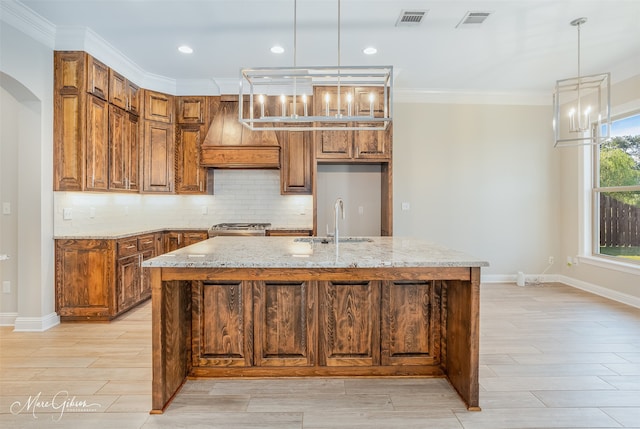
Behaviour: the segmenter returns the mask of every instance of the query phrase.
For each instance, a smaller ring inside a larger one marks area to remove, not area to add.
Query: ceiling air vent
[[[427,10],[402,10],[396,22],[395,26],[414,26],[420,24],[427,12]]]
[[[460,22],[456,26],[456,28],[477,28],[479,24],[482,24],[489,16],[492,12],[467,12]]]

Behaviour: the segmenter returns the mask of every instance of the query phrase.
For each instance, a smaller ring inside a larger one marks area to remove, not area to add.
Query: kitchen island
[[[471,410],[479,410],[478,390],[479,302],[480,268],[488,263],[459,252],[419,240],[393,237],[341,238],[338,244],[320,237],[216,237],[146,261],[142,265],[149,268],[152,287],[153,372],[152,413],[162,413],[187,378],[214,377],[384,377],[446,377]]]

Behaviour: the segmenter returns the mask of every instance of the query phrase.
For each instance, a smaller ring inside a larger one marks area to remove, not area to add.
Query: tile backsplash
[[[172,195],[78,192],[54,192],[54,232],[56,236],[96,232],[165,228],[207,228],[214,224],[224,222],[270,222],[276,227],[309,228],[313,225],[313,201],[310,195],[286,196],[280,195],[280,176],[278,170],[214,170],[214,195]],[[64,219],[65,211],[70,219]]]

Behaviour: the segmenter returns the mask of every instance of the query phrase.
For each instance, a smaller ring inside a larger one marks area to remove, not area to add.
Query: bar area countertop
[[[410,238],[392,237],[341,237],[337,247],[332,238],[316,237],[248,237],[240,236],[228,237],[222,236],[203,241],[198,243],[157,257],[144,262],[143,267],[206,268],[373,268],[396,267],[479,267],[488,266],[487,262],[448,248],[432,243]]]
[[[446,377],[470,410],[479,410],[479,330],[480,270],[487,262],[435,244],[411,238],[389,237],[343,237],[336,246],[331,238],[278,236],[218,236],[142,262],[152,286],[152,329],[153,351],[152,413],[163,413],[188,378],[257,377]]]

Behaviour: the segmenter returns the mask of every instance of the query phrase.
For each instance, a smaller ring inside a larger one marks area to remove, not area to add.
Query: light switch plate
[[[7,215],[11,214],[11,204],[8,202],[3,202],[2,205],[2,213],[3,215]]]

